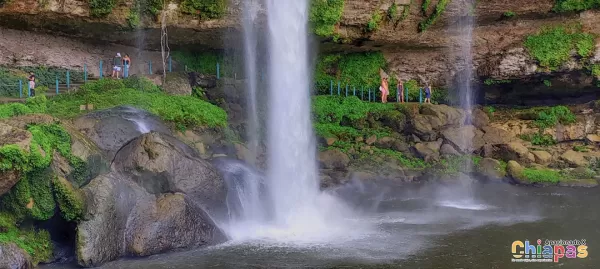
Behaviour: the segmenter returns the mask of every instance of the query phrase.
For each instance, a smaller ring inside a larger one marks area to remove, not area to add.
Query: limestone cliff
[[[438,85],[449,85],[456,72],[464,68],[456,64],[459,57],[450,52],[460,43],[460,37],[447,26],[455,23],[468,1],[462,0],[431,0],[425,9],[422,0],[344,0],[342,17],[335,26],[335,38],[321,37],[321,50],[326,51],[351,51],[382,50],[389,64],[390,70],[405,79],[418,79],[431,81]],[[140,16],[136,25],[131,25],[131,15],[138,0],[119,0],[106,17],[91,16],[90,6],[86,0],[49,0],[45,1],[25,0],[11,0],[0,6],[0,27],[32,31],[39,31],[102,42],[110,42],[139,47],[142,42],[146,48],[155,49],[159,47],[160,24],[163,18],[169,27],[169,40],[173,47],[184,46],[206,47],[219,49],[234,47],[241,35],[240,15],[243,7],[240,0],[230,0],[225,13],[220,19],[203,18],[202,14],[186,14],[180,1],[169,1],[156,16]],[[600,35],[600,11],[592,10],[576,13],[555,13],[552,8],[558,3],[554,0],[489,0],[477,2],[474,8],[476,23],[473,35],[473,53],[475,70],[480,77],[495,79],[520,79],[546,75],[545,71],[527,52],[523,44],[527,36],[537,33],[544,27],[576,24],[581,25],[583,32]],[[565,72],[584,68],[573,60],[556,71]],[[437,15],[436,19],[424,32],[419,30],[420,25]],[[591,85],[592,77],[582,78],[583,88]],[[600,60],[598,55],[585,64],[595,63]],[[580,84],[571,77],[565,79],[571,84]],[[436,9],[443,3],[448,4],[437,13]],[[393,4],[396,15],[390,14],[390,8]],[[4,52],[0,41],[0,52]]]

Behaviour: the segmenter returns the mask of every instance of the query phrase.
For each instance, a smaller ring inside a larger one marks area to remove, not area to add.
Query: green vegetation
[[[581,145],[574,145],[572,149],[577,152],[587,152],[590,150],[586,147]]]
[[[517,15],[516,14],[516,13],[512,11],[506,11],[508,12],[504,12],[502,16],[505,18],[511,18]]]
[[[48,106],[48,113],[60,118],[71,118],[80,114],[79,106],[88,102],[92,102],[97,109],[103,109],[123,105],[129,105],[143,109],[155,114],[166,121],[183,127],[196,126],[222,127],[226,126],[227,116],[224,110],[209,103],[190,96],[175,96],[160,92],[151,91],[147,92],[129,88],[125,88],[125,84],[120,80],[114,80],[104,79],[96,82],[86,84],[77,93],[60,95],[52,99]]]
[[[129,12],[127,19],[127,22],[130,28],[132,29],[136,29],[140,24],[140,19],[139,12],[137,9],[133,9],[133,7]]]
[[[596,79],[600,79],[600,64],[594,64],[589,67],[591,73]]]
[[[555,7],[554,5],[553,11],[558,12],[563,12],[580,11],[592,9],[596,8],[600,8],[600,0],[556,0]]]
[[[419,24],[419,31],[422,32],[426,31],[431,25],[433,25],[442,14],[445,10],[447,5],[450,1],[451,0],[439,0],[438,4],[437,4],[434,12],[424,21]],[[424,11],[429,7],[425,7],[425,3],[427,3],[431,0],[426,0],[424,4],[423,5],[423,9]]]
[[[549,87],[553,86],[552,85],[551,81],[548,80],[544,80],[542,81],[545,86]]]
[[[378,11],[377,11],[372,14],[371,18],[367,24],[365,30],[367,32],[373,32],[378,30],[381,22],[382,22],[383,18],[380,12]]]
[[[26,91],[26,75],[23,73],[15,72],[15,70],[11,70],[4,68],[0,67],[0,96],[10,96],[14,97],[19,96],[19,80],[22,80],[24,86],[24,91]]]
[[[431,0],[424,0],[422,5],[421,8],[421,9],[423,16],[427,16],[430,4],[431,4]]]
[[[398,7],[396,3],[395,2],[391,4],[387,11],[387,16],[389,20],[395,20],[398,14]]]
[[[561,174],[557,171],[548,169],[525,168],[523,171],[522,176],[527,180],[532,183],[557,183],[559,182],[561,178]]]
[[[313,32],[317,35],[324,37],[334,37],[336,30],[336,26],[342,18],[344,8],[345,0],[312,0],[309,13],[309,20],[311,24]]]
[[[483,109],[483,111],[487,114],[490,119],[492,119],[494,115],[495,112],[495,108],[491,106],[485,106]]]
[[[402,21],[407,18],[410,13],[410,8],[412,5],[414,0],[411,0],[410,5],[404,6],[404,8],[401,16],[399,21]]]
[[[391,157],[399,161],[402,166],[408,168],[421,169],[429,167],[431,165],[420,159],[406,156],[399,152],[387,149],[381,149],[375,148],[374,151],[375,156],[379,155],[386,157]],[[372,156],[364,156],[367,158],[372,158]]]
[[[437,163],[434,167],[437,174],[446,175],[456,176],[461,172],[467,172],[472,167],[477,167],[482,158],[478,156],[461,155],[459,156],[446,156]]]
[[[365,52],[367,53],[335,54],[322,55],[318,60],[315,73],[315,83],[319,94],[329,94],[331,81],[334,81],[334,90],[337,94],[337,81],[341,81],[341,85],[345,95],[345,86],[349,85],[350,89],[356,86],[358,95],[359,88],[364,88],[365,92],[369,89],[379,89],[380,81],[379,68],[385,69],[386,65],[386,60],[381,52]],[[395,96],[395,89],[390,82],[390,96]]]
[[[547,146],[554,145],[558,142],[551,136],[553,135],[538,133],[533,133],[535,134],[525,135],[521,135],[520,138],[526,141],[530,141],[533,145],[543,146]]]
[[[534,123],[538,128],[543,129],[550,128],[555,126],[559,123],[566,125],[571,124],[576,122],[576,118],[574,114],[567,107],[563,106],[557,106],[549,108],[543,110],[538,113],[538,117]]]
[[[63,218],[68,221],[76,221],[80,220],[83,214],[84,208],[84,201],[80,193],[76,190],[73,187],[67,180],[59,178],[53,179],[53,189],[55,194],[56,200]]]
[[[183,13],[198,15],[201,19],[215,19],[223,17],[225,14],[227,6],[226,0],[182,0],[180,7]]]
[[[181,66],[187,66],[187,71],[191,71],[216,76],[217,72],[217,62],[220,66],[220,73],[222,77],[234,77],[234,73],[236,72],[233,67],[236,66],[235,60],[231,57],[225,57],[222,53],[215,51],[194,52],[184,51],[173,51],[172,54],[173,59]]]
[[[484,81],[484,84],[490,86],[492,85],[507,84],[512,82],[512,80],[498,80],[489,78]]]
[[[43,230],[36,231],[30,228],[26,229],[20,229],[16,227],[14,217],[6,213],[0,212],[0,243],[14,243],[19,247],[27,252],[32,258],[32,262],[36,265],[41,262],[49,260],[52,255],[52,245],[50,241],[50,235],[47,231]]]
[[[93,17],[104,17],[111,13],[117,2],[116,0],[89,0],[88,3],[89,3],[90,13]]]
[[[540,33],[533,35],[527,37],[524,44],[533,58],[539,61],[541,66],[554,71],[570,58],[572,50],[576,50],[579,56],[584,58],[590,56],[594,47],[594,36],[590,34],[581,32],[581,26],[567,27],[559,26],[559,27],[543,29]]]

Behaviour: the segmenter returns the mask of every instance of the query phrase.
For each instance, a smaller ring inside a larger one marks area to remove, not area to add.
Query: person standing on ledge
[[[382,103],[387,103],[387,97],[389,94],[389,89],[388,78],[383,76],[382,81],[380,88],[381,94],[381,99]]]
[[[123,73],[123,77],[125,78],[129,77],[129,71],[131,63],[131,59],[129,55],[127,54],[126,53],[124,58],[123,56],[123,64],[124,68]]]
[[[431,87],[429,83],[426,83],[425,94],[425,103],[427,103],[431,104],[431,99],[432,91]]]
[[[30,72],[30,75],[28,79],[29,81],[30,96],[33,97],[35,96],[35,82],[36,78],[35,77],[34,72]]]
[[[405,102],[405,98],[404,87],[403,83],[401,79],[398,79],[397,91],[399,94],[400,98],[400,102],[403,103]]]
[[[112,76],[110,77],[115,77],[115,73],[116,74],[116,78],[119,79],[119,73],[121,72],[122,58],[120,53],[118,53],[117,52],[116,57],[113,58],[113,69]]]

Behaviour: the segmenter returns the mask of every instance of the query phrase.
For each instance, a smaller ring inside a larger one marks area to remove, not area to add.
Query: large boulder
[[[585,158],[585,154],[581,152],[579,152],[572,150],[568,150],[560,156],[561,161],[562,160],[572,167],[585,167],[589,165],[589,161]]]
[[[13,243],[0,243],[0,269],[30,269],[34,268],[31,259],[30,255],[26,252]]]
[[[173,137],[162,133],[151,132],[138,137],[131,141],[118,152],[113,160],[112,169],[136,183],[145,189],[145,191],[152,194],[171,193],[181,192],[193,197],[195,201],[200,202],[204,208],[210,212],[216,212],[225,204],[226,188],[223,180],[215,168],[207,161],[201,159],[198,153],[189,146]]]
[[[434,160],[438,160],[440,156],[440,150],[443,140],[441,139],[437,139],[439,140],[433,142],[429,142],[417,143],[414,147],[415,155],[425,160],[426,161]]]
[[[538,150],[540,151],[531,151],[531,152],[535,158],[535,162],[539,164],[545,165],[549,164],[552,160],[552,155],[546,151]]]
[[[187,74],[183,73],[168,73],[166,77],[165,81],[162,86],[163,90],[168,93],[174,95],[185,95],[190,96],[192,93],[192,87],[190,83],[190,80]]]
[[[170,134],[170,130],[164,125],[160,119],[146,111],[140,110],[132,107],[122,106],[109,109],[92,112],[78,118],[74,122],[75,128],[94,142],[103,152],[106,156],[108,160],[112,160],[117,151],[125,144],[134,138],[144,133],[155,131]]]
[[[481,129],[489,125],[490,120],[489,117],[483,110],[479,109],[475,109],[472,111],[471,118],[471,123],[476,127]]]
[[[469,154],[480,149],[484,144],[483,136],[483,132],[471,125],[467,125],[465,126],[455,127],[451,127],[444,130],[441,133],[444,139],[450,144],[454,146],[459,152]]]
[[[321,152],[320,152],[318,156],[321,167],[328,169],[346,169],[350,161],[349,157],[343,152],[337,149],[333,149]]]
[[[423,141],[433,141],[437,140],[439,131],[449,126],[459,126],[464,124],[466,116],[463,110],[444,105],[425,105],[420,108],[419,114],[413,115],[411,118],[411,126],[410,131]]]
[[[382,137],[375,142],[375,147],[383,149],[388,149],[408,154],[410,153],[410,148],[408,144],[404,141],[403,140],[390,137]]]
[[[13,145],[22,150],[28,152],[30,145],[32,137],[31,133],[23,129],[17,128],[4,123],[0,123],[0,148],[4,147],[8,145]],[[18,182],[20,178],[20,174],[17,170],[9,169],[8,170],[0,169],[0,196],[7,192]],[[4,157],[0,154],[0,159]]]
[[[385,126],[390,128],[396,132],[401,134],[404,130],[407,122],[406,115],[397,110],[393,110],[388,112],[388,113],[383,114],[380,120],[383,124]]]
[[[420,114],[433,116],[433,117],[438,119],[441,123],[441,126],[446,126],[451,125],[458,126],[464,124],[466,117],[466,113],[461,109],[456,108],[445,105],[423,105],[420,110]]]
[[[483,158],[479,163],[476,170],[486,178],[490,180],[500,180],[506,177],[506,172],[500,161],[494,159],[488,158]]]
[[[200,246],[219,243],[224,241],[225,237],[222,231],[218,229],[213,220],[205,213],[201,207],[188,197],[182,193],[151,194],[134,182],[116,173],[112,173],[95,178],[83,190],[87,206],[85,211],[84,220],[78,225],[77,234],[77,256],[79,265],[87,267],[94,267],[123,256],[145,256],[183,247]]]
[[[529,180],[526,179],[523,175],[524,167],[523,167],[517,162],[512,160],[508,162],[506,170],[507,174],[517,183],[522,184],[530,184]]]
[[[535,157],[529,150],[526,146],[521,143],[517,142],[510,142],[510,143],[498,145],[495,147],[494,156],[496,159],[500,159],[506,161],[511,161],[509,160],[518,161],[524,163],[530,163],[535,161]]]

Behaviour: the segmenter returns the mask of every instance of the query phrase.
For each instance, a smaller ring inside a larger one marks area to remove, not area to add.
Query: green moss
[[[571,58],[571,51],[575,49],[580,57],[586,57],[590,56],[594,47],[594,36],[590,34],[581,32],[581,26],[569,27],[558,26],[560,27],[542,29],[540,33],[533,35],[527,37],[524,44],[533,58],[540,62],[540,66],[555,70]]]
[[[311,24],[312,30],[315,34],[320,36],[327,37],[331,37],[335,36],[336,26],[342,18],[344,8],[345,0],[312,0],[310,5],[309,16],[309,20]]]
[[[13,243],[28,253],[32,258],[33,264],[36,265],[41,262],[49,260],[51,258],[53,249],[49,233],[44,230],[37,231],[29,229],[21,229],[17,228],[14,217],[4,212],[0,212],[0,243]]]
[[[382,22],[383,18],[383,17],[379,11],[377,11],[372,14],[371,18],[368,22],[365,28],[365,31],[368,32],[374,32],[378,30],[381,22]]]
[[[531,183],[558,183],[561,178],[560,172],[548,169],[543,169],[525,168],[522,173],[522,177]]]
[[[130,28],[133,29],[137,29],[140,24],[140,18],[139,14],[137,10],[131,9],[129,12],[127,19],[127,22]]]
[[[549,87],[553,86],[552,85],[551,81],[548,80],[544,80],[542,81],[545,86]]]
[[[116,0],[89,0],[88,3],[89,3],[90,13],[93,17],[104,17],[111,13],[117,2]]]
[[[192,14],[197,15],[201,18],[206,19],[217,19],[222,17],[226,14],[227,4],[226,0],[182,0],[180,5],[181,11],[188,14]]]
[[[512,11],[506,11],[508,12],[504,12],[502,16],[505,18],[511,18],[517,15],[516,14],[516,13]]]
[[[446,8],[448,3],[451,1],[449,0],[440,0],[436,6],[435,11],[424,21],[419,24],[419,31],[421,32],[425,31],[438,20],[438,18],[442,15]],[[426,0],[427,3],[430,0]],[[424,10],[426,9],[424,6]]]
[[[395,2],[391,4],[387,11],[387,16],[389,20],[395,20],[398,14],[398,6]]]
[[[422,13],[424,16],[428,16],[427,15],[429,9],[430,3],[431,5],[431,0],[424,0],[422,5],[421,8]]]
[[[580,11],[592,9],[596,8],[600,8],[600,0],[556,0],[553,10],[553,11],[558,12],[563,12]]]
[[[71,221],[76,221],[80,220],[83,214],[84,208],[84,201],[80,193],[76,190],[73,187],[66,179],[58,178],[53,179],[53,188],[58,205],[62,216],[64,220]]]
[[[389,156],[394,158],[397,159],[402,166],[407,168],[420,169],[426,168],[430,166],[429,164],[420,159],[409,157],[399,152],[387,149],[381,149],[375,148],[374,151],[376,154],[380,154],[385,156]]]
[[[489,78],[484,81],[484,84],[489,86],[494,85],[505,84],[510,83],[513,81],[511,80],[498,80]]]

